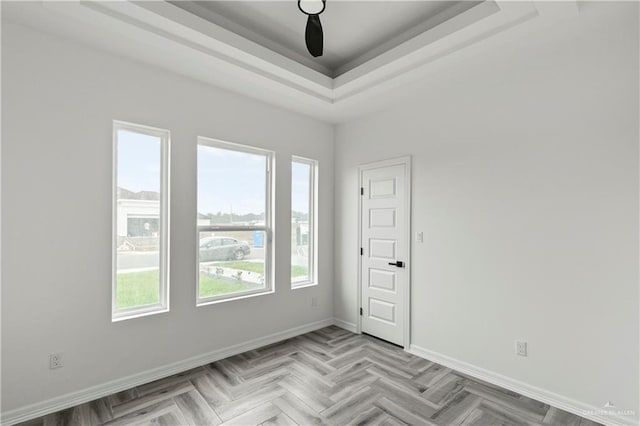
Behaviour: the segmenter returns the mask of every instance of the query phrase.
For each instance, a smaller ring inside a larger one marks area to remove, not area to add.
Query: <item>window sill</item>
[[[291,289],[293,290],[311,287],[317,286],[318,284],[317,282],[313,282],[309,281],[307,282],[291,283]]]
[[[160,307],[156,307],[152,309],[139,310],[128,312],[112,313],[112,323],[153,315],[169,312],[169,306],[164,306]]]
[[[211,298],[197,299],[196,302],[196,306],[198,307],[216,304],[232,301],[250,298],[270,294],[272,294],[276,291],[273,289],[268,289],[266,290],[262,290],[249,293],[243,293],[235,295],[231,295],[226,297]]]

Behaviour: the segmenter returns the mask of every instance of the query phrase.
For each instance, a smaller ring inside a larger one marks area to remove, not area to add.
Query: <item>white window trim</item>
[[[114,120],[113,129],[112,180],[112,322],[120,321],[169,311],[169,234],[170,176],[170,132],[166,130],[137,124]],[[117,133],[120,129],[160,138],[161,142],[160,199],[160,214],[159,273],[159,303],[122,309],[117,309],[117,184],[117,166],[118,162],[117,141]]]
[[[201,145],[240,152],[262,155],[266,156],[266,184],[265,226],[239,226],[235,227],[223,226],[196,226],[196,306],[203,306],[274,293],[275,270],[273,253],[274,239],[273,201],[274,197],[273,193],[275,174],[275,153],[272,151],[240,144],[206,137],[198,136],[196,145]],[[200,298],[199,294],[200,286],[199,236],[201,231],[233,231],[237,230],[260,230],[265,232],[265,288],[247,291]],[[196,178],[196,194],[198,194],[198,183]]]
[[[319,165],[318,161],[312,159],[299,156],[292,156],[291,163],[296,162],[310,165],[311,174],[310,178],[309,223],[309,243],[310,251],[309,280],[303,281],[296,281],[295,283],[291,277],[291,289],[297,289],[318,285],[318,275],[317,271],[318,257],[318,246],[317,242],[318,230],[317,220],[318,214],[318,181]]]

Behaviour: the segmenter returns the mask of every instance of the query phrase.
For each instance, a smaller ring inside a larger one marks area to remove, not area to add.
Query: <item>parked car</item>
[[[199,260],[202,261],[241,260],[250,253],[250,248],[247,242],[227,237],[207,237],[200,240],[199,253]]]

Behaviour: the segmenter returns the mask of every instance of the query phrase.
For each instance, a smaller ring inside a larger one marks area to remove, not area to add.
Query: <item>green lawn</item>
[[[158,270],[119,274],[117,281],[117,307],[121,309],[136,306],[154,304],[159,302],[158,288]],[[241,281],[227,278],[212,278],[202,274],[200,276],[200,297],[205,297],[244,291],[252,288]]]
[[[254,272],[264,274],[264,263],[258,262],[236,261],[231,261],[227,262],[216,263],[216,267],[217,266],[235,269],[246,271]],[[304,276],[308,275],[308,269],[306,266],[292,265],[292,269],[291,271],[292,277],[297,277]]]
[[[159,303],[159,298],[158,289],[159,273],[158,269],[149,271],[118,274],[117,279],[117,307],[121,309],[131,307]]]
[[[291,270],[291,276],[292,278],[304,276],[308,276],[308,266],[292,265]]]
[[[158,270],[118,274],[117,281],[117,307],[121,309],[136,306],[154,304],[159,302],[158,286],[159,274]],[[253,288],[241,281],[228,278],[213,278],[201,273],[200,278],[200,297],[206,297],[244,291]],[[220,262],[217,266],[264,274],[264,264],[256,262],[236,261],[234,262]],[[292,265],[292,277],[299,277],[308,275],[307,266]]]
[[[263,274],[264,272],[264,263],[260,262],[236,261],[231,261],[227,262],[223,262],[215,263],[215,266],[253,272]]]
[[[248,290],[252,287],[250,287],[241,281],[227,278],[213,278],[201,273],[200,276],[200,297],[206,297],[238,292]]]

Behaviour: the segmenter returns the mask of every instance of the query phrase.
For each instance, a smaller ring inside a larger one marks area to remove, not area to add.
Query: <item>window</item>
[[[113,247],[112,320],[119,320],[153,313],[164,312],[169,309],[168,290],[168,238],[169,172],[168,168],[169,144],[169,131],[114,121],[114,174],[113,197]]]
[[[273,152],[199,137],[198,142],[197,165],[198,279],[197,305],[272,292],[272,227],[271,200]]]
[[[315,220],[317,191],[316,186],[318,165],[316,161],[293,156],[291,167],[291,236],[292,240],[291,247],[291,277],[292,287],[300,287],[317,284],[316,269],[316,225]]]

